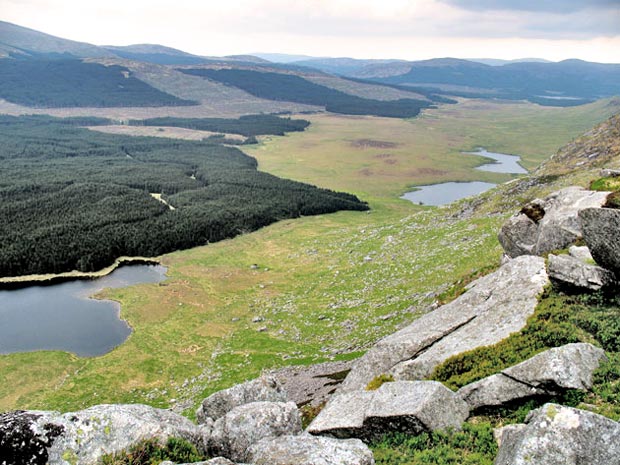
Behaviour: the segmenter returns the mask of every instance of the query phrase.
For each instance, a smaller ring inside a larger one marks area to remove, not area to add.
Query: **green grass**
[[[528,104],[504,104],[470,101],[425,112],[421,118],[408,121],[367,117],[309,116],[314,124],[303,133],[265,140],[250,153],[259,159],[259,168],[277,175],[355,193],[371,203],[370,213],[347,212],[283,221],[256,232],[211,245],[166,255],[161,259],[168,268],[169,279],[163,283],[101,292],[100,296],[120,301],[123,315],[135,331],[124,344],[102,357],[82,358],[58,352],[41,352],[0,356],[0,410],[19,408],[73,410],[104,402],[140,402],[162,407],[174,406],[191,417],[197,404],[208,394],[261,374],[262,370],[288,365],[350,359],[362,354],[377,339],[412,321],[439,296],[449,298],[452,284],[498,262],[501,252],[495,234],[510,209],[462,218],[455,214],[460,208],[422,209],[398,198],[410,185],[449,180],[505,180],[507,175],[486,174],[471,169],[479,162],[458,152],[481,146],[494,151],[523,154],[528,167],[552,154],[561,145],[608,115],[604,103],[566,109],[551,109]],[[391,148],[375,148],[354,142],[362,139],[395,143]],[[251,321],[257,315],[264,319],[259,324]]]
[[[554,400],[560,403],[576,406],[582,403],[584,407],[615,419],[620,418],[620,371],[617,363],[620,359],[620,297],[599,292],[589,294],[567,295],[549,288],[541,299],[534,314],[529,319],[525,328],[495,345],[480,348],[452,357],[436,368],[430,378],[440,381],[450,388],[454,390],[519,363],[545,350],[573,342],[587,342],[602,347],[609,356],[609,361],[602,364],[596,372],[593,390],[589,394],[575,392]],[[514,413],[509,409],[496,413],[499,418],[510,417]]]
[[[486,422],[476,424],[465,423],[461,431],[423,433],[417,436],[412,436],[400,433],[388,435],[370,445],[377,465],[420,465],[424,464],[443,465],[491,465],[497,453],[497,445],[493,436],[491,423]]]

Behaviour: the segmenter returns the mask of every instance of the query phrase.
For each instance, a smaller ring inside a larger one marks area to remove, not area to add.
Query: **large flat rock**
[[[458,391],[457,395],[468,403],[473,410],[482,407],[501,406],[517,400],[537,396],[557,395],[568,389],[591,389],[593,382],[593,373],[598,367],[601,361],[606,358],[604,351],[588,343],[574,343],[545,351],[523,362],[501,372],[465,386]]]
[[[327,435],[339,438],[359,438],[365,440],[373,440],[387,433],[400,432],[411,434],[418,434],[422,432],[449,429],[459,429],[469,414],[469,407],[450,390],[437,381],[402,381],[384,383],[377,391],[355,391],[334,396],[306,430],[313,434]]]
[[[527,318],[534,312],[538,297],[549,282],[543,257],[523,256],[509,261],[496,271],[471,283],[466,293],[453,301],[425,315],[403,329],[381,340],[356,362],[338,392],[341,393],[364,389],[370,381],[378,375],[390,373],[398,380],[413,380],[426,378],[435,367],[454,355],[483,346],[495,344],[526,325]]]
[[[599,266],[586,263],[579,259],[570,255],[556,255],[550,254],[548,257],[548,273],[551,280],[555,283],[565,287],[594,291],[604,288],[616,285],[616,279],[614,273]]]

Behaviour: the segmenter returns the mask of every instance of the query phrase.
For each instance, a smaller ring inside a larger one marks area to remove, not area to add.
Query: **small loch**
[[[83,357],[91,357],[105,354],[125,341],[131,333],[131,329],[127,323],[120,319],[120,305],[116,302],[105,300],[97,300],[89,297],[106,288],[120,288],[142,283],[156,283],[165,280],[166,267],[158,265],[127,265],[119,267],[107,276],[91,280],[76,280],[47,285],[33,285],[16,289],[0,290],[0,354],[4,354],[42,350],[57,350],[70,352]]]
[[[497,184],[478,181],[470,182],[450,182],[428,185],[416,186],[416,190],[405,193],[401,198],[421,205],[438,206],[445,205],[464,198],[480,194],[494,187]],[[528,172],[520,164],[521,156],[490,152],[483,148],[479,148],[476,152],[460,152],[465,155],[477,155],[496,160],[492,163],[486,163],[477,167],[478,170],[497,173],[524,174]]]

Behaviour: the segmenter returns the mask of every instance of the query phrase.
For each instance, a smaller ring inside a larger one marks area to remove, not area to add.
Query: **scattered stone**
[[[264,318],[260,316],[257,316],[252,319],[253,324],[254,323],[258,323],[264,321]]]
[[[286,435],[301,433],[301,415],[294,402],[253,402],[235,408],[219,419],[214,423],[211,435],[208,440],[208,452],[213,455],[223,456],[234,461],[244,462],[248,457],[248,448],[262,439]]]
[[[533,313],[538,302],[537,298],[549,282],[543,257],[523,256],[509,261],[493,273],[476,280],[469,285],[467,292],[453,301],[423,316],[401,330],[381,340],[356,362],[338,392],[347,392],[364,389],[371,380],[382,374],[390,374],[397,380],[411,380],[422,379],[430,375],[433,369],[451,356],[483,346],[495,344],[526,325],[527,318]]]
[[[249,455],[252,464],[257,465],[375,465],[373,455],[369,448],[361,441],[357,439],[340,440],[326,437],[317,437],[307,434],[302,434],[295,436],[281,436],[277,438],[262,440],[250,448]]]
[[[599,207],[605,204],[608,192],[600,192],[585,190],[579,187],[569,187],[556,192],[543,199],[537,199],[524,206],[522,210],[504,223],[499,234],[499,240],[506,253],[513,258],[522,255],[540,255],[555,250],[564,249],[582,237],[580,225],[577,217],[578,212],[586,208]]]
[[[603,177],[619,177],[620,175],[620,170],[614,169],[602,169],[600,172],[600,176]]]
[[[204,436],[209,434],[208,428],[198,427],[184,417],[167,410],[158,409],[144,405],[100,405],[81,411],[63,414],[50,411],[19,411],[0,414],[0,463],[13,464],[46,465],[67,465],[74,463],[89,465],[97,463],[103,455],[119,452],[145,439],[158,439],[164,442],[171,437],[182,438],[192,443],[201,451],[205,452]]]
[[[310,433],[343,438],[352,437],[370,441],[390,432],[401,432],[413,434],[450,428],[459,429],[469,414],[469,407],[450,390],[437,381],[402,381],[384,383],[377,391],[357,391],[334,396],[306,430]]]
[[[553,404],[546,404],[528,415],[525,427],[510,429],[509,434],[501,434],[501,445],[494,465],[616,465],[620,463],[620,424],[603,416],[590,412]]]
[[[620,276],[620,210],[605,208],[589,208],[580,212],[579,217],[583,231],[585,241],[596,263]]]
[[[264,326],[261,327],[256,330],[259,332],[264,332],[268,331],[268,327]]]
[[[604,351],[588,343],[574,343],[551,349],[541,353],[521,363],[507,369],[499,373],[462,387],[457,394],[463,400],[473,409],[492,406],[501,406],[517,400],[537,396],[544,396],[557,395],[568,389],[591,389],[593,381],[592,376],[602,360],[606,359]]]
[[[599,266],[587,264],[581,260],[569,255],[549,255],[547,269],[550,279],[560,285],[568,286],[572,288],[581,288],[587,290],[595,291],[617,284],[613,273]]]
[[[203,401],[201,406],[197,409],[196,414],[198,423],[205,423],[207,418],[216,420],[235,408],[239,406],[253,402],[265,401],[274,402],[284,402],[288,401],[286,393],[277,379],[271,376],[263,376],[215,393],[210,396]]]

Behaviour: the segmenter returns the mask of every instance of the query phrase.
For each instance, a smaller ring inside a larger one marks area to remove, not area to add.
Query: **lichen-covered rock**
[[[247,458],[248,448],[262,439],[286,435],[301,433],[301,415],[296,405],[291,402],[284,403],[280,402],[253,402],[235,408],[219,419],[214,423],[211,435],[208,442],[208,450],[211,455],[222,456],[234,461],[244,462]]]
[[[494,465],[620,465],[620,424],[603,416],[586,411],[553,404],[545,404],[543,407],[532,412],[528,416],[525,427],[510,430],[510,434],[502,435],[501,445]]]
[[[369,448],[362,442],[356,439],[341,440],[325,437],[317,437],[307,434],[293,436],[282,436],[277,438],[263,440],[251,447],[249,454],[251,463],[255,465],[375,465],[373,455]]]
[[[459,429],[469,414],[469,407],[450,390],[437,381],[402,381],[385,383],[377,391],[357,391],[334,396],[307,429],[308,433],[334,436],[340,438],[348,438],[353,437],[365,440],[371,440],[391,432],[401,432],[416,434],[427,431],[444,430],[450,428]]]
[[[469,404],[472,409],[491,406],[500,406],[521,399],[535,396],[556,395],[567,389],[591,389],[593,381],[593,373],[606,357],[603,350],[587,343],[573,343],[545,351],[519,364],[509,368],[501,372],[465,386],[458,391],[457,395]]]
[[[579,187],[569,187],[553,193],[544,199],[537,199],[529,203],[518,213],[505,222],[499,233],[499,240],[507,255],[514,257],[522,255],[541,255],[547,252],[565,248],[582,237],[580,225],[578,218],[578,212],[584,209],[594,207],[601,207],[605,202],[609,192],[600,192],[585,190]]]
[[[584,263],[582,260],[569,255],[551,255],[548,256],[548,265],[547,269],[550,279],[559,285],[588,290],[596,291],[616,284],[616,279],[614,273],[599,266]]]
[[[196,415],[199,424],[206,423],[208,418],[216,420],[235,408],[239,406],[253,402],[287,402],[287,396],[282,386],[276,378],[272,376],[262,376],[258,378],[215,393],[205,399],[197,410]]]
[[[620,276],[620,210],[607,208],[590,208],[580,212],[579,217],[583,231],[584,239],[596,263]]]
[[[171,437],[177,437],[185,439],[197,446],[199,450],[205,450],[204,437],[208,432],[192,423],[187,419],[170,411],[137,404],[133,405],[99,405],[78,412],[62,414],[46,411],[22,411],[0,414],[0,456],[7,464],[56,465],[95,464],[103,455],[120,451],[129,447],[142,440],[153,438],[164,441]]]
[[[527,318],[533,313],[538,302],[537,298],[549,282],[543,257],[523,256],[507,262],[496,271],[471,283],[466,293],[449,303],[423,316],[405,328],[381,340],[356,362],[338,392],[347,392],[364,389],[373,378],[382,374],[390,373],[398,380],[411,380],[422,379],[429,375],[435,367],[454,355],[483,346],[495,344],[526,325]]]
[[[162,462],[158,465],[244,465],[237,463],[233,462],[223,457],[217,457],[209,460],[191,463],[177,464],[173,462],[168,461]]]

